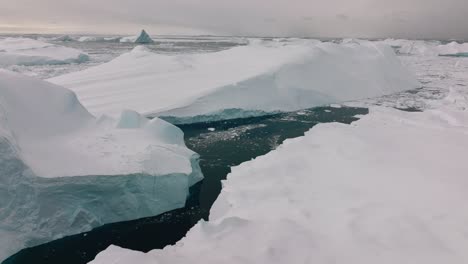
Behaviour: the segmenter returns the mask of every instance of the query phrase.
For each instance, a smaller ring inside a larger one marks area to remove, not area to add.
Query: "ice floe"
[[[51,44],[37,40],[25,38],[5,38],[0,40],[0,66],[23,65],[27,66],[51,64],[58,64],[81,63],[89,60],[89,56],[83,52],[79,50],[62,46]]]
[[[327,104],[378,96],[419,87],[419,83],[400,63],[392,49],[385,45],[368,42],[343,44],[321,43],[317,41],[303,40],[284,42],[256,40],[247,45],[212,53],[167,55],[155,53],[144,47],[137,47],[131,52],[124,54],[110,62],[78,72],[53,78],[48,81],[67,87],[76,92],[81,102],[94,114],[107,114],[115,116],[125,107],[152,116],[170,116],[189,119],[198,116],[220,116],[227,117],[226,111],[234,112],[239,117],[239,110],[250,113],[259,112],[292,111]]]
[[[201,221],[176,245],[146,253],[128,250],[113,246],[98,255],[92,264],[175,263],[270,263],[332,263],[341,264],[354,263],[367,264],[422,263],[431,264],[468,262],[467,238],[468,207],[467,203],[468,165],[465,160],[468,153],[468,93],[464,86],[451,87],[449,95],[434,108],[423,112],[413,113],[382,107],[372,107],[369,114],[350,125],[335,123],[317,125],[303,137],[287,141],[275,151],[234,168],[224,183],[222,192],[211,210],[210,221]]]
[[[197,154],[186,148],[182,130],[158,118],[150,120],[131,110],[123,111],[118,120],[105,116],[96,119],[82,106],[73,92],[50,83],[4,70],[0,71],[0,261],[22,248],[40,244],[67,235],[76,234],[107,223],[122,221],[157,215],[166,211],[184,206],[190,186],[202,178]]]

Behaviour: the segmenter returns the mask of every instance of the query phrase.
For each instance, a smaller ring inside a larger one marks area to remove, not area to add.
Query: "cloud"
[[[302,0],[171,0],[16,0],[0,0],[0,23],[3,27],[38,28],[51,28],[62,31],[84,31],[100,33],[133,33],[144,27],[155,33],[208,33],[230,35],[284,36],[339,37],[388,37],[441,38],[468,38],[468,4],[465,0]]]

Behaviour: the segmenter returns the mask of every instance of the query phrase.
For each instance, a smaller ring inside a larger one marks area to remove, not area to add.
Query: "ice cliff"
[[[275,151],[234,168],[224,183],[222,192],[211,210],[209,222],[201,221],[176,245],[146,253],[128,250],[113,246],[98,255],[92,264],[148,264],[191,263],[198,264],[233,263],[269,264],[300,263],[341,264],[371,264],[420,263],[431,264],[468,262],[468,207],[467,202],[468,166],[466,159],[468,152],[468,94],[465,86],[452,87],[448,97],[436,108],[419,113],[412,113],[381,107],[371,107],[370,113],[351,125],[334,123],[317,125],[303,137],[287,141]]]
[[[0,261],[24,247],[32,246],[65,236],[86,231],[103,224],[157,215],[163,212],[184,206],[190,186],[202,178],[198,163],[198,155],[186,148],[183,139],[183,132],[175,126],[157,118],[149,120],[132,111],[124,110],[118,119],[103,116],[97,119],[82,106],[73,92],[53,84],[0,69]]]

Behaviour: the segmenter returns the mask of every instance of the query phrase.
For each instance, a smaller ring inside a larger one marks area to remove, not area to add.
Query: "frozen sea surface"
[[[84,51],[90,56],[90,60],[84,63],[75,63],[67,65],[63,65],[9,66],[7,69],[43,79],[47,79],[68,73],[82,70],[110,61],[122,54],[130,51],[140,44],[108,41],[87,41],[83,42],[78,40],[83,37],[96,38],[101,38],[120,37],[118,36],[91,36],[71,35],[72,41],[63,41],[58,35],[0,35],[0,39],[8,37],[25,37],[35,39]],[[208,37],[187,37],[165,36],[159,37],[153,37],[154,43],[144,45],[154,52],[162,54],[213,52],[246,44],[248,39],[242,38]]]

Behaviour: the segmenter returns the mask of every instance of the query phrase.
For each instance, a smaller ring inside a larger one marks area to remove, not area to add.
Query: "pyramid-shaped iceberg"
[[[154,43],[154,42],[151,38],[144,29],[143,31],[142,29],[142,31],[139,36],[136,40],[135,43],[144,44]]]

